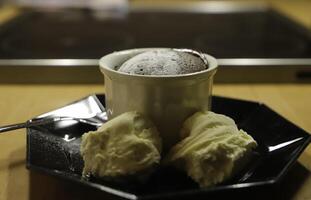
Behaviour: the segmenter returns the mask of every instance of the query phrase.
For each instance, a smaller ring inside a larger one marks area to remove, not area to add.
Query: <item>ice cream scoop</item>
[[[174,49],[159,49],[157,50],[152,50],[146,51],[135,56],[129,59],[120,66],[117,70],[123,72],[131,74],[144,75],[175,75],[192,73],[204,70],[208,68],[208,64],[204,56],[197,52],[192,50]]]
[[[98,177],[108,178],[111,179],[136,175],[137,178],[140,173],[146,172],[150,173],[155,166],[160,163],[161,145],[161,140],[158,132],[156,128],[150,120],[137,112],[126,112],[107,122],[96,131],[92,131],[84,134],[82,137],[81,149],[80,149],[84,162],[83,174],[86,175],[91,174]]]
[[[198,112],[186,120],[183,126],[181,133],[183,139],[172,148],[165,160],[165,164],[171,164],[180,169],[186,171],[188,175],[202,187],[208,187],[222,182],[230,178],[246,165],[249,159],[252,151],[257,145],[256,141],[244,131],[238,129],[234,121],[227,116],[206,111],[208,112]]]

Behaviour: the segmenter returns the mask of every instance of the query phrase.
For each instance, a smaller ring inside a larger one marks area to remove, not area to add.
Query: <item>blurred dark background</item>
[[[218,59],[220,67],[217,74],[216,81],[223,82],[309,82],[311,78],[311,36],[308,25],[309,20],[302,20],[298,17],[293,17],[281,1],[181,1],[162,1],[155,3],[151,1],[127,1],[123,0],[111,1],[104,0],[82,1],[37,1],[20,0],[2,2],[3,8],[10,8],[8,20],[4,21],[0,27],[0,60],[1,82],[28,83],[94,83],[103,81],[99,73],[97,59],[111,52],[125,49],[151,47],[191,48],[212,55]],[[23,72],[23,77],[15,77],[14,82],[10,77],[17,72]],[[36,76],[40,71],[41,77]],[[46,78],[41,74],[47,74]]]

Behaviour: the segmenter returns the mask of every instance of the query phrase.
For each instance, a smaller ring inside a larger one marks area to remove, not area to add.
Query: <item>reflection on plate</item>
[[[258,147],[254,153],[252,160],[243,171],[228,181],[217,186],[206,189],[202,189],[185,174],[170,168],[161,168],[157,170],[145,184],[129,184],[123,183],[118,184],[92,178],[88,180],[81,179],[81,174],[83,166],[83,161],[79,153],[80,142],[81,142],[80,136],[85,132],[89,130],[96,130],[95,126],[75,121],[68,121],[34,127],[27,129],[27,168],[37,170],[91,187],[96,188],[106,193],[126,199],[158,199],[169,198],[174,199],[190,197],[206,197],[213,193],[221,191],[237,190],[256,186],[271,185],[275,184],[285,175],[288,170],[296,161],[298,157],[311,140],[310,135],[306,132],[285,119],[263,104],[235,99],[214,96],[212,100],[212,110],[217,113],[225,114],[233,118],[236,122],[239,128],[243,129],[253,136],[258,143]],[[88,104],[81,104],[74,102],[76,109],[88,111],[85,107]],[[104,106],[104,95],[96,95],[100,101]],[[84,106],[79,109],[79,105]]]

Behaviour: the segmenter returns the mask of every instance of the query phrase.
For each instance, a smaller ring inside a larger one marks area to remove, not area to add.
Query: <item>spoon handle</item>
[[[8,125],[0,127],[0,133],[14,130],[24,128],[28,128],[30,127],[42,125],[56,122],[61,121],[70,120],[74,120],[79,122],[88,124],[99,127],[100,126],[106,121],[108,120],[106,119],[100,118],[96,120],[95,116],[93,121],[91,120],[79,118],[69,117],[47,117],[45,118],[38,118],[26,121],[27,122]]]
[[[9,131],[23,128],[27,127],[27,123],[25,121],[24,123],[20,123],[4,126],[0,127],[0,133]]]
[[[0,128],[0,133],[14,130],[24,128],[33,127],[31,126],[41,125],[58,121],[62,120],[71,119],[73,118],[66,118],[56,117],[54,118],[43,118],[39,119],[29,120],[23,123],[19,123],[10,125],[2,126]]]

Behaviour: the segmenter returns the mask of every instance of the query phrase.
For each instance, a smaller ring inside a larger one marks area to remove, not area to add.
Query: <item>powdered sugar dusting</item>
[[[206,69],[206,65],[200,57],[185,52],[181,52],[169,49],[163,49],[159,50],[153,50],[144,52],[133,57],[122,64],[118,71],[127,73],[131,74],[146,75],[172,75],[185,74],[197,72]]]

